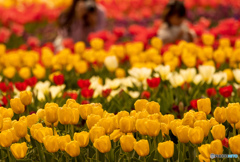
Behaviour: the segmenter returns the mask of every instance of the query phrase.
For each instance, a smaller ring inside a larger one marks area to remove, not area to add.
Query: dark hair
[[[59,16],[58,21],[58,25],[59,23],[60,28],[66,28],[68,33],[72,32],[71,31],[71,26],[76,16],[75,15],[75,9],[78,2],[82,1],[86,2],[90,0],[73,0],[72,4],[69,8],[68,10],[67,10]],[[89,24],[88,17],[88,13],[83,16],[83,22],[85,26],[88,26]],[[96,8],[92,8],[87,12],[91,13],[89,12],[95,12],[96,10]],[[94,1],[95,3],[95,0],[91,0]]]
[[[184,2],[181,2],[177,0],[176,0],[173,2],[168,3],[163,12],[162,18],[163,16],[163,21],[167,23],[170,27],[171,25],[169,21],[169,18],[174,15],[177,15],[182,18],[182,17],[186,17],[186,9],[183,3]]]

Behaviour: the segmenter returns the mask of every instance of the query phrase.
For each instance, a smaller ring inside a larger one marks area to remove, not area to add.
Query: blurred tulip
[[[0,145],[3,147],[7,147],[11,146],[13,137],[12,136],[12,132],[9,130],[4,130],[6,131],[2,131],[0,134]]]
[[[44,120],[45,114],[45,109],[38,109],[37,113],[38,119]]]
[[[197,102],[197,106],[199,111],[203,111],[204,112],[208,115],[211,111],[211,102],[209,98],[205,98],[207,99],[199,99]]]
[[[54,123],[58,121],[58,105],[55,103],[46,103],[45,108],[44,106],[46,118],[47,122],[52,123]]]
[[[176,129],[177,136],[179,141],[182,143],[188,143],[189,141],[188,133],[190,128],[189,126],[185,126],[181,125],[182,126],[178,126]]]
[[[201,127],[203,129],[204,133],[204,137],[207,137],[209,133],[209,131],[211,127],[209,121],[205,120],[199,120],[194,123],[194,127]]]
[[[37,123],[38,121],[38,116],[34,113],[32,114],[27,116],[27,125],[30,129],[32,125]]]
[[[134,144],[136,141],[136,139],[132,136],[134,135],[123,135],[120,139],[120,141],[121,147],[124,152],[131,152],[134,148]]]
[[[210,152],[211,154],[210,149],[210,144],[203,144],[205,145],[201,145],[199,148],[198,146],[198,150],[203,157],[207,159],[211,158],[210,157]]]
[[[152,137],[154,137],[158,136],[160,129],[160,123],[158,121],[152,120],[146,120],[146,122],[147,134]]]
[[[17,136],[20,138],[22,138],[26,136],[27,134],[27,122],[25,121],[19,121],[15,122],[13,126]]]
[[[11,99],[10,102],[11,107],[14,113],[19,114],[23,113],[25,110],[25,108],[23,104],[22,104],[20,99],[18,98],[13,98],[15,99]]]
[[[135,122],[133,117],[127,116],[121,118],[119,123],[120,131],[124,133],[130,133],[134,130],[134,126]]]
[[[188,135],[190,142],[194,144],[198,144],[202,143],[202,142],[204,138],[204,133],[202,128],[200,127],[194,127],[196,128],[191,128],[188,133]]]
[[[176,119],[172,121],[171,121],[169,126],[174,136],[177,136],[177,128],[182,125],[182,121],[180,119]]]
[[[214,111],[214,116],[217,122],[222,123],[224,123],[225,122],[227,118],[226,113],[226,109],[223,107],[219,108],[221,107],[217,107]]]
[[[212,134],[214,139],[217,140],[215,139],[223,140],[225,137],[225,126],[221,124],[213,126],[211,132]]]
[[[66,146],[65,151],[72,157],[78,157],[76,156],[80,155],[80,147],[78,142],[76,141],[73,141],[69,142]]]
[[[87,120],[88,114],[89,116],[92,112],[92,106],[89,104],[85,104],[87,105],[81,105],[79,108],[79,112],[81,116],[82,119]]]
[[[120,129],[115,129],[110,135],[110,140],[114,140],[112,141],[116,142],[120,139],[122,135],[123,135],[125,134],[121,132]]]
[[[110,151],[111,149],[111,142],[109,136],[103,135],[105,136],[102,136],[99,138],[95,140],[93,145],[96,149],[102,153],[106,153]]]
[[[160,107],[159,103],[152,101],[150,103],[149,101],[146,105],[146,109],[149,114],[159,113],[160,111]]]
[[[223,152],[223,148],[221,140],[217,139],[217,140],[212,141],[210,145],[210,153],[217,154],[222,154]]]
[[[58,139],[58,144],[61,151],[65,151],[66,146],[70,141],[71,143],[71,139],[70,135],[66,135],[64,136],[60,136]]]
[[[134,104],[135,109],[138,113],[138,111],[143,111],[141,110],[146,109],[148,101],[145,99],[141,99],[137,100]]]
[[[235,124],[239,122],[240,120],[240,107],[239,103],[229,103],[227,109],[226,107],[226,111],[227,121],[231,124]]]
[[[106,135],[105,134],[105,129],[103,127],[95,126],[94,127],[93,126],[89,132],[90,140],[91,138],[92,143],[94,143],[94,141],[102,136]]]
[[[165,142],[159,143],[158,146],[158,151],[163,157],[163,158],[167,159],[172,157],[174,153],[174,143],[171,141],[167,141]]]
[[[47,135],[49,136],[45,136],[43,139],[43,142],[45,147],[48,152],[53,153],[58,151],[59,149],[58,138],[57,136],[53,136]]]
[[[101,116],[93,114],[89,115],[87,117],[86,123],[88,127],[89,131],[95,124],[99,123],[98,122],[101,118]]]
[[[149,153],[149,144],[147,140],[141,140],[139,141],[134,143],[134,149],[137,153],[139,156],[144,157],[148,155]]]
[[[21,92],[20,93],[20,99],[21,101],[25,106],[31,104],[32,100],[32,93],[29,91],[23,91]]]
[[[88,145],[89,141],[89,133],[85,131],[83,131],[79,133],[74,133],[74,140],[77,141],[78,141],[80,147],[86,147]]]
[[[10,148],[13,155],[16,159],[23,159],[25,156],[27,152],[28,148],[26,142],[22,142],[24,143],[18,143],[12,144]]]
[[[233,154],[238,154],[239,156],[240,152],[240,136],[239,135],[237,136],[231,137],[229,140],[229,145],[231,150]]]

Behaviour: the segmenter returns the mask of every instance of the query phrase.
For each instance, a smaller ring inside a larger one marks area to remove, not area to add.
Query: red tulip
[[[126,31],[124,27],[116,27],[113,29],[113,33],[118,37],[122,37],[125,33]]]
[[[0,90],[3,92],[7,92],[8,89],[6,83],[4,82],[0,82]]]
[[[40,44],[40,42],[38,38],[34,37],[29,37],[27,41],[27,43],[31,48],[38,47]]]
[[[27,86],[26,82],[17,82],[16,81],[15,86],[19,91],[25,91],[27,87]]]
[[[55,75],[53,78],[53,80],[56,85],[60,85],[64,84],[64,75],[62,74],[58,75]]]
[[[91,103],[87,100],[84,100],[80,103],[83,104],[89,104]]]
[[[0,43],[6,43],[9,39],[11,35],[11,32],[6,28],[0,28]]]
[[[110,94],[112,90],[110,89],[105,89],[107,90],[102,90],[102,96],[105,98],[107,98]]]
[[[36,77],[31,77],[33,78],[26,79],[25,81],[28,86],[33,87],[36,85],[37,81],[38,81]]]
[[[7,91],[8,91],[12,92],[13,90],[13,83],[11,82],[8,83]]]
[[[73,49],[74,47],[74,41],[70,38],[66,39],[64,39],[63,42],[63,46],[66,48]]]
[[[216,95],[217,93],[215,88],[208,88],[206,91],[206,92],[208,96],[208,97],[212,97]]]
[[[151,88],[157,88],[159,86],[161,79],[159,78],[154,78],[150,79],[147,79],[148,86]]]
[[[144,99],[149,99],[151,95],[149,91],[143,91],[141,94],[141,98]]]
[[[223,97],[227,98],[230,97],[233,91],[233,89],[232,85],[228,85],[230,86],[221,87],[219,90],[219,92]]]
[[[90,80],[88,79],[83,80],[85,79],[79,79],[77,82],[78,86],[83,89],[84,88],[89,88],[89,87],[91,84]]]
[[[76,100],[78,96],[78,94],[74,92],[66,92],[63,94],[63,98],[70,97],[72,99]]]
[[[227,149],[228,147],[228,139],[225,137],[222,141],[222,145],[226,147]]]
[[[197,109],[197,100],[199,99],[195,99],[190,101],[190,105],[191,105],[193,109]]]
[[[81,90],[81,94],[84,98],[88,98],[86,99],[92,98],[93,94],[94,94],[94,90],[92,89],[85,88]]]
[[[24,26],[16,23],[14,23],[11,27],[12,32],[18,36],[22,36],[24,31]]]

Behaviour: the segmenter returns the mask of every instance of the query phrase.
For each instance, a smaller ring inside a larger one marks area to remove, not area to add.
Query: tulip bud
[[[240,120],[240,107],[239,103],[229,103],[227,109],[226,107],[226,111],[227,121],[231,124],[235,124],[239,122]]]
[[[11,118],[3,118],[3,125],[1,131],[2,131],[12,128],[12,123]]]
[[[120,129],[117,129],[113,131],[114,132],[110,134],[110,140],[114,140],[112,141],[117,142],[120,138],[123,134],[124,135],[125,134],[121,132]]]
[[[12,129],[8,129],[12,132],[12,142],[14,143],[18,142],[20,138],[16,135],[16,130],[15,132],[14,128],[10,128]]]
[[[183,120],[182,121],[182,125],[187,125],[191,127],[193,127],[196,119],[195,118],[194,113],[191,113],[189,112],[185,114]]]
[[[163,115],[160,120],[161,122],[166,124],[169,125],[171,121],[175,120],[174,119],[174,115],[170,114],[166,115]]]
[[[152,120],[147,120],[146,123],[147,133],[149,136],[154,137],[158,136],[160,129],[160,123],[158,121]]]
[[[159,113],[160,111],[160,107],[159,103],[152,101],[150,103],[149,101],[146,105],[146,109],[149,114]]]
[[[13,136],[12,138],[12,132],[9,130],[5,130],[6,131],[2,131],[0,134],[0,145],[3,147],[9,147],[12,143]]]
[[[39,123],[32,125],[32,127],[30,129],[30,130],[31,135],[35,140],[36,138],[35,130],[37,130],[44,127],[43,126],[41,123]]]
[[[185,126],[181,125],[182,126],[178,126],[176,130],[177,135],[178,139],[181,143],[188,143],[189,141],[188,133],[190,128],[189,126]]]
[[[10,148],[13,155],[16,159],[23,159],[25,156],[27,152],[28,146],[27,148],[26,142],[22,142],[24,143],[18,143],[12,144]]]
[[[76,156],[80,155],[80,147],[78,142],[76,141],[73,141],[69,142],[66,146],[65,151],[72,157],[78,157]]]
[[[134,135],[123,135],[120,139],[120,141],[121,147],[124,152],[131,152],[134,148],[134,144],[136,141],[136,139],[132,136]]]
[[[70,141],[71,143],[71,139],[70,135],[66,135],[64,136],[60,136],[58,139],[58,144],[61,151],[65,151],[66,146]]]
[[[93,114],[89,115],[88,115],[86,123],[87,124],[89,131],[95,124],[99,123],[98,122],[101,118],[101,116]]]
[[[217,140],[215,139],[223,140],[225,137],[225,126],[221,124],[213,126],[211,132],[212,134],[214,139]]]
[[[99,138],[95,140],[93,145],[96,149],[102,153],[106,153],[110,151],[111,149],[111,144],[109,136],[103,135],[105,136],[102,136]]]
[[[44,120],[45,114],[45,110],[43,109],[38,109],[37,113],[38,119]]]
[[[92,114],[99,115],[102,117],[103,115],[103,111],[104,111],[101,104],[99,103],[95,103],[91,104],[92,106]]]
[[[137,100],[134,104],[135,109],[138,113],[138,111],[142,111],[142,110],[146,109],[148,101],[149,100],[144,99],[141,99]]]
[[[136,122],[136,130],[142,135],[147,135],[148,134],[147,130],[146,119],[137,119]]]
[[[214,112],[214,116],[217,122],[222,123],[224,123],[225,122],[227,118],[226,114],[226,110],[223,106],[222,108],[218,107],[217,107]]]
[[[114,131],[114,127],[115,127],[113,122],[113,118],[109,117],[107,118],[103,118],[98,121],[97,125],[104,128],[105,129],[105,133],[109,135],[110,134]]]
[[[93,126],[89,132],[90,138],[92,142],[93,144],[95,140],[104,135],[105,135],[105,129],[103,127],[95,126],[94,127]]]
[[[85,43],[83,42],[77,42],[76,44],[75,42],[74,48],[74,52],[78,54],[82,54],[85,50]]]
[[[171,158],[173,156],[174,152],[174,143],[171,141],[168,141],[160,143],[158,145],[158,152],[166,159]]]
[[[61,107],[63,108],[59,108],[58,111],[58,119],[61,124],[66,125],[70,124],[72,119],[72,114],[73,116],[72,111],[73,110],[69,107]]]
[[[13,115],[13,110],[10,108],[6,109],[4,109],[4,113],[2,113],[3,118],[12,118],[14,114]]]
[[[89,133],[85,131],[83,131],[79,133],[74,133],[74,140],[77,141],[78,141],[80,147],[86,147],[88,145],[89,141]]]
[[[58,105],[55,103],[48,103],[46,104],[44,110],[45,108],[46,121],[50,123],[54,123],[58,121]]]
[[[49,123],[46,119],[46,115],[44,118],[44,122],[47,127],[52,127],[52,123]],[[58,121],[57,121],[53,124],[55,128],[56,126],[57,128],[58,122]]]
[[[138,119],[143,119],[148,117],[149,113],[145,110],[138,112],[135,117]]]
[[[57,136],[53,136],[47,135],[49,136],[45,136],[43,139],[43,142],[45,147],[48,152],[53,153],[58,151],[59,149],[58,138]]]
[[[130,133],[134,131],[134,127],[135,123],[134,117],[126,116],[121,118],[119,123],[120,131],[124,133]]]
[[[95,38],[91,40],[90,43],[91,47],[95,50],[97,51],[102,49],[104,45],[104,41],[102,39],[98,38]]]
[[[118,122],[120,122],[121,118],[124,117],[129,116],[129,112],[125,111],[120,111],[120,113],[119,111],[117,115],[118,119]]]
[[[210,157],[210,144],[203,144],[205,145],[201,145],[201,147],[198,147],[198,150],[203,157],[207,159],[211,158]]]
[[[141,140],[139,141],[134,143],[134,149],[137,153],[139,156],[144,157],[148,155],[149,153],[149,144],[147,140]]]
[[[79,110],[76,108],[72,108],[71,110],[72,114],[71,119],[71,124],[74,125],[78,124],[79,120]]]
[[[210,125],[209,121],[205,120],[199,120],[194,123],[194,127],[201,127],[203,129],[204,133],[204,137],[207,137],[210,129],[211,128]]]
[[[38,116],[34,113],[32,114],[27,116],[27,125],[30,129],[32,125],[37,123],[38,121]]]
[[[53,134],[52,128],[50,128],[42,127],[44,128],[34,129],[34,134],[35,138],[33,139],[36,139],[39,143],[43,143],[43,141],[44,137],[45,137],[49,135],[50,136],[54,135]]]
[[[240,136],[239,135],[237,136],[231,137],[229,140],[229,145],[231,150],[233,154],[238,154],[239,156],[240,152]]]
[[[202,142],[204,138],[204,133],[202,128],[200,127],[194,127],[196,128],[191,128],[188,133],[188,135],[190,142],[194,144],[198,144],[202,143]]]
[[[17,136],[20,138],[22,138],[26,136],[27,134],[27,125],[26,121],[19,121],[15,122],[13,126]]]
[[[171,120],[169,127],[170,125],[170,128],[174,136],[177,136],[177,127],[181,125],[182,125],[182,121],[180,119],[176,119],[172,121]]]
[[[202,111],[197,111],[199,112],[195,112],[194,115],[195,119],[198,120],[206,120],[207,118],[206,119],[206,114]]]
[[[206,99],[199,99],[197,102],[198,111],[202,111],[206,113],[207,116],[211,111],[211,102],[209,98],[204,98]]]
[[[217,139],[217,140],[212,141],[210,145],[210,153],[217,154],[222,154],[223,153],[223,149],[222,142],[221,141]]]
[[[18,98],[13,98],[15,99],[11,99],[10,102],[11,107],[14,113],[19,114],[23,113],[25,110],[25,108],[23,104],[22,104],[20,99]]]
[[[3,71],[3,75],[10,79],[14,77],[16,72],[16,69],[14,67],[10,66],[6,67]]]
[[[84,105],[80,105],[79,110],[79,114],[80,114],[82,119],[87,120],[88,114],[89,116],[92,112],[92,105],[91,104],[88,104]]]
[[[212,128],[214,125],[216,125],[220,124],[215,120],[216,119],[212,117],[209,121]]]
[[[20,99],[23,105],[30,105],[32,101],[32,93],[29,91],[24,91],[20,92]]]

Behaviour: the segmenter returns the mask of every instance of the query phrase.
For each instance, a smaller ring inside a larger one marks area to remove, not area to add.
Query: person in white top
[[[158,31],[158,37],[162,40],[164,44],[173,43],[174,43],[179,40],[184,40],[188,42],[193,42],[196,35],[194,31],[189,29],[186,22],[186,9],[183,3],[179,1],[175,0],[168,3],[163,12],[163,20],[164,22]]]

